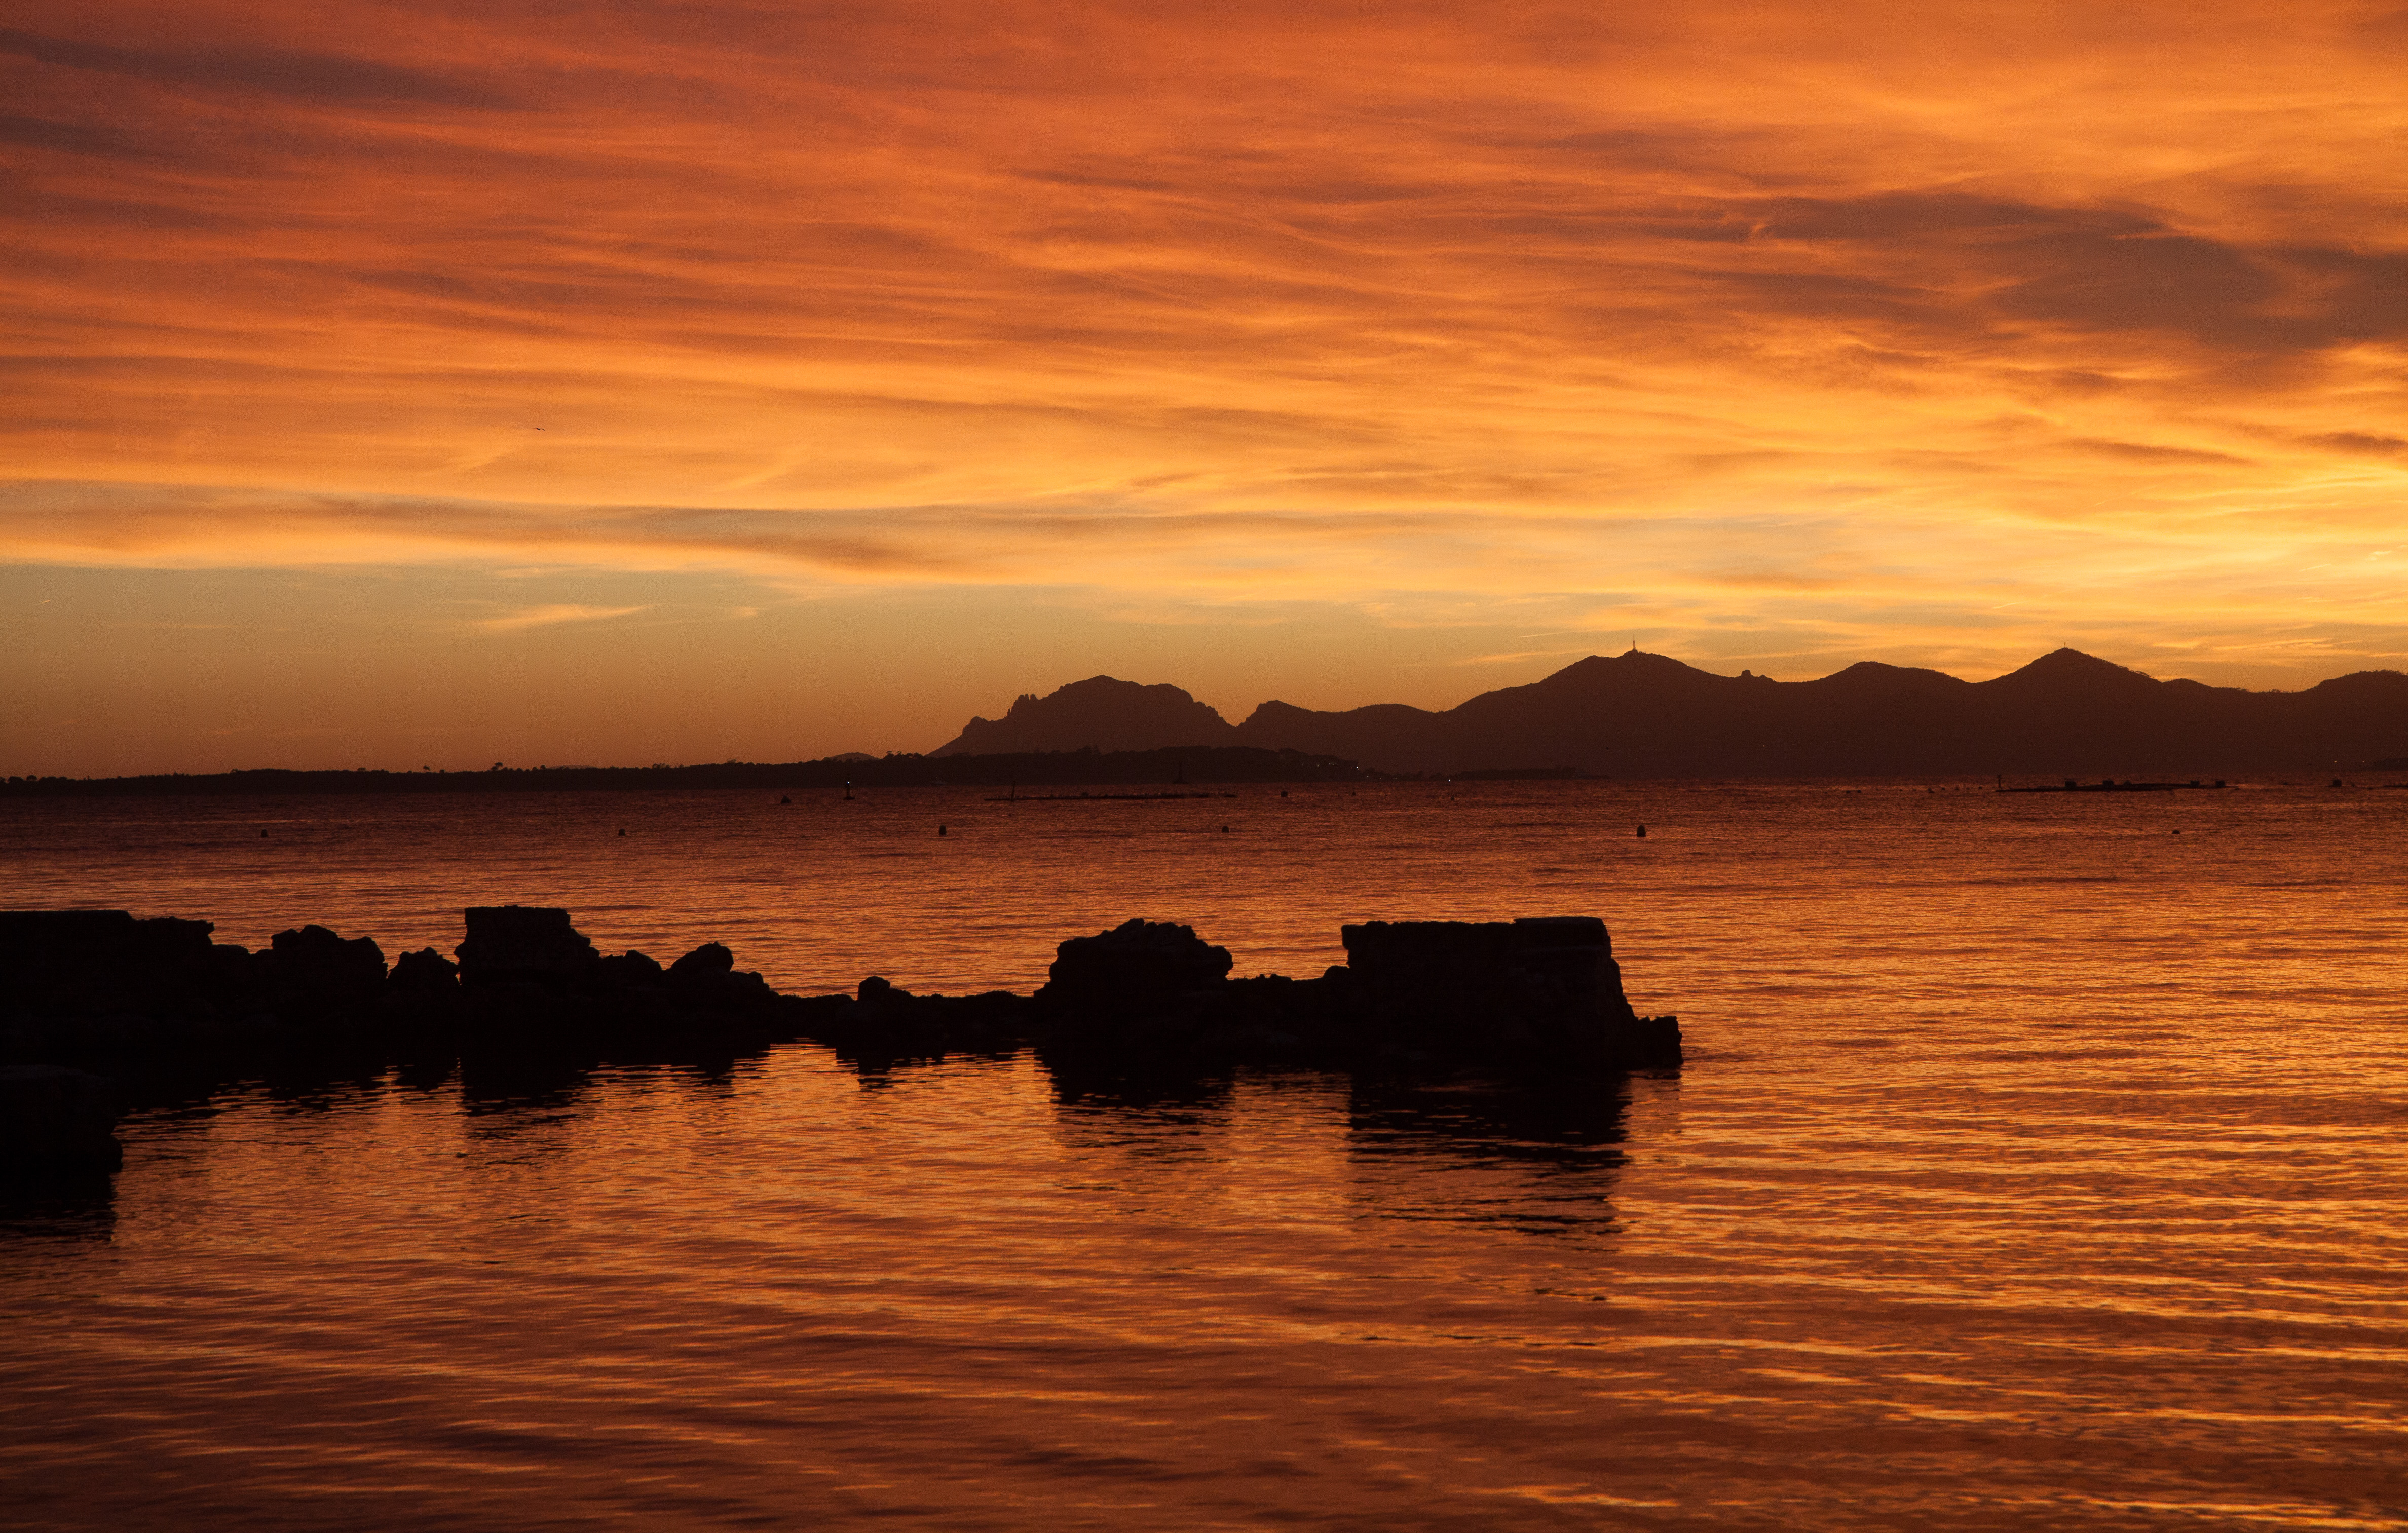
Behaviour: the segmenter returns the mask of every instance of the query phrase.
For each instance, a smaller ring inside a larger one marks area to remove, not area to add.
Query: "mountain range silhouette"
[[[1563,767],[1618,777],[2150,772],[2218,773],[2356,768],[2408,755],[2408,675],[2389,670],[2351,673],[2298,692],[2254,692],[2180,680],[2161,681],[2067,647],[1989,681],[1970,682],[1932,670],[1863,662],[1815,681],[1785,682],[1746,673],[1723,677],[1646,652],[1584,658],[1537,682],[1481,694],[1453,709],[1434,711],[1392,703],[1328,712],[1268,700],[1236,725],[1181,688],[1092,677],[1043,695],[1023,695],[1001,719],[974,718],[934,755],[1235,745],[1340,756],[1386,772]]]

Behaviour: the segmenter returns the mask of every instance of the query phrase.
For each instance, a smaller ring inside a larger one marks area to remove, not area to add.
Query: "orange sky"
[[[2065,641],[2155,673],[2263,686],[2402,663],[2408,428],[2408,9],[2368,4],[1097,5],[752,4],[102,5],[9,8],[0,42],[0,129],[8,171],[0,502],[1,771],[769,757],[935,746],[972,712],[1097,671],[1183,684],[1237,717],[1257,701],[1437,705],[1640,641],[1710,668],[1805,678],[1868,657],[1988,676]]]

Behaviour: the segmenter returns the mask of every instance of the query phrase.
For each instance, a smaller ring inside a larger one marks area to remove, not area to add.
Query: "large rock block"
[[[365,1037],[385,1022],[386,971],[382,953],[371,938],[345,938],[323,926],[308,925],[278,933],[270,949],[256,953],[210,940],[210,923],[169,918],[136,920],[124,911],[29,911],[0,914],[0,1053],[25,1061],[136,1053],[176,1054],[267,1046],[346,1044]]]
[[[552,987],[580,986],[595,979],[601,958],[591,941],[577,931],[565,909],[509,905],[468,909],[466,912],[466,938],[457,948],[460,983],[468,988],[495,984],[530,984]]]
[[[712,942],[698,947],[674,961],[666,971],[666,982],[682,1003],[721,1009],[759,1007],[777,1000],[777,993],[757,972],[736,969],[732,952],[723,944]]]
[[[1055,1011],[1140,1010],[1223,988],[1233,963],[1226,949],[1204,943],[1188,925],[1133,919],[1108,932],[1061,942],[1047,982],[1035,996],[1043,1009]]]
[[[1047,982],[1030,1002],[1040,1054],[1056,1073],[1127,1072],[1178,1075],[1220,1067],[1231,1052],[1221,1038],[1232,1008],[1231,956],[1226,949],[1204,942],[1185,924],[1131,920],[1110,931],[1061,942]]]
[[[458,965],[433,947],[401,953],[394,960],[385,985],[383,1006],[399,1025],[423,1034],[454,1026],[465,1011],[465,996],[458,981]]]
[[[259,955],[259,964],[273,998],[281,1008],[306,1014],[356,1009],[372,1003],[383,989],[388,972],[381,950],[371,938],[345,938],[325,926],[311,924],[274,934],[268,953]]]
[[[675,983],[710,985],[735,973],[733,953],[724,944],[713,942],[701,945],[674,961],[666,970],[666,979]]]
[[[469,909],[466,939],[459,945],[459,1007],[463,1045],[476,1049],[609,1048],[630,1047],[750,1048],[800,1032],[793,1007],[756,972],[738,970],[729,948],[708,942],[666,967],[639,951],[604,957],[574,925],[566,910],[506,906]]]
[[[401,953],[394,963],[389,981],[392,991],[401,995],[439,996],[456,995],[458,966],[453,960],[446,958],[434,947]]]
[[[0,911],[0,1011],[31,1016],[73,1017],[125,1013],[154,1015],[181,1009],[195,997],[224,988],[230,980],[221,957],[240,950],[220,950],[210,942],[211,923],[166,918],[136,919],[124,910]]]
[[[658,961],[638,951],[630,950],[621,954],[606,956],[600,960],[599,972],[605,984],[615,990],[631,990],[655,988],[666,982],[666,972]]]
[[[954,1053],[994,1053],[1010,1051],[1025,1033],[1030,1004],[1027,998],[1001,990],[968,996],[918,995],[895,985],[881,976],[862,980],[854,997],[820,996],[792,1001],[797,1030],[834,1047],[852,1064],[879,1068],[900,1059],[939,1057]]]
[[[1637,1017],[1626,996],[1604,923],[1587,916],[1498,922],[1375,922],[1343,926],[1340,936],[1349,955],[1346,981],[1356,1014],[1380,1043],[1452,1057],[1526,1064],[1621,1067],[1678,1063],[1678,1026],[1671,1019]]]
[[[41,1172],[116,1169],[122,1163],[122,1148],[114,1133],[122,1108],[114,1083],[103,1077],[52,1065],[0,1066],[0,1172]]]

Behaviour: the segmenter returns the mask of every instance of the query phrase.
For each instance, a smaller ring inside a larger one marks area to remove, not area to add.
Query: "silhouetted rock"
[[[673,981],[707,983],[730,974],[734,968],[733,953],[724,945],[714,942],[700,946],[676,960],[667,970],[668,978]]]
[[[1132,921],[1110,932],[1061,943],[1049,982],[1034,997],[1040,1052],[1059,1081],[1173,1076],[1247,1064],[1307,1063],[1338,1067],[1419,1067],[1474,1064],[1517,1070],[1588,1072],[1679,1064],[1681,1051],[1675,1019],[1636,1017],[1626,999],[1602,921],[1588,916],[1494,923],[1373,923],[1343,928],[1351,961],[1310,981],[1269,975],[1231,981],[1229,955],[1179,924]]]
[[[1681,1048],[1674,1018],[1638,1018],[1624,993],[1605,925],[1594,917],[1558,917],[1499,922],[1376,922],[1342,927],[1352,1011],[1374,1031],[1370,1041],[1383,1050],[1513,1064],[1627,1067],[1679,1064]]]
[[[607,983],[621,989],[640,988],[666,983],[666,972],[658,962],[641,952],[631,950],[622,954],[603,957],[598,964],[600,975]]]
[[[1035,996],[1039,1008],[1063,1012],[1149,1007],[1217,989],[1226,981],[1233,963],[1226,949],[1204,943],[1188,925],[1133,919],[1108,932],[1061,941],[1046,984]]]
[[[961,996],[914,994],[876,975],[862,981],[854,996],[787,998],[800,1033],[838,1049],[840,1056],[864,1067],[882,1067],[897,1061],[940,1057],[954,1053],[990,1053],[1010,1050],[1026,1035],[1030,1012],[1028,998],[1003,990]]]
[[[466,938],[459,949],[466,1023],[463,1045],[476,1051],[666,1049],[674,1053],[750,1048],[801,1032],[796,998],[781,996],[755,972],[736,970],[732,953],[721,943],[705,943],[666,967],[638,951],[603,958],[562,909],[509,906],[469,909]]]
[[[1228,951],[1203,941],[1185,924],[1132,920],[1111,931],[1061,942],[1046,985],[1033,997],[1041,1053],[1059,1082],[1129,1077],[1165,1078],[1254,1062],[1296,1062],[1311,1056],[1325,1039],[1315,986],[1271,976],[1231,982]]]
[[[465,1012],[465,999],[458,979],[458,966],[431,946],[397,955],[385,984],[384,1008],[393,1025],[417,1038],[419,1057],[423,1061],[426,1050],[440,1045],[448,1053],[449,1037]]]
[[[414,996],[456,995],[458,990],[458,965],[431,947],[402,953],[394,962],[388,986],[398,993]]]
[[[92,1169],[113,1170],[122,1164],[122,1153],[114,1129],[123,1108],[115,1083],[104,1077],[50,1065],[0,1066],[0,1173],[43,1173]]]
[[[238,946],[211,943],[209,923],[165,918],[137,920],[125,911],[14,911],[0,915],[0,1058],[40,1062],[198,1049],[223,1051],[275,1034],[284,1024],[265,1006],[265,988],[251,954]]]
[[[462,985],[470,989],[495,983],[530,984],[551,987],[575,986],[591,981],[598,971],[599,956],[591,941],[575,929],[567,910],[561,909],[512,905],[467,909],[466,939],[457,947]]]
[[[625,1009],[604,1004],[610,992],[600,955],[562,908],[511,906],[469,908],[465,913],[466,937],[456,948],[463,1003],[460,1041],[464,1053],[482,1056],[594,1049],[626,1027]]]
[[[135,920],[123,911],[13,912],[0,919],[0,1056],[22,1060],[307,1049],[336,1059],[372,1046],[423,1060],[431,1047],[491,1060],[592,1057],[630,1049],[667,1057],[716,1056],[801,1035],[820,1039],[862,1062],[1002,1051],[1034,1040],[1058,1077],[1172,1081],[1247,1064],[1312,1064],[1340,1067],[1468,1063],[1581,1071],[1679,1063],[1678,1024],[1631,1013],[1602,924],[1589,917],[1497,923],[1370,923],[1343,930],[1352,961],[1311,981],[1267,975],[1233,981],[1231,955],[1182,924],[1139,920],[1059,943],[1047,982],[1037,994],[917,995],[873,975],[851,996],[783,996],[720,943],[704,943],[666,967],[640,952],[602,958],[563,909],[508,906],[470,909],[456,967],[433,948],[404,953],[388,974],[378,944],[312,924],[280,932],[265,953],[209,942],[207,922]]]
[[[968,753],[1096,751],[1102,752],[1150,751],[1166,747],[1239,744],[1234,728],[1215,710],[1179,687],[1165,684],[1146,685],[1099,676],[1063,686],[1048,695],[1022,695],[1000,721],[975,716],[955,738],[930,754],[939,757]]]
[[[0,1015],[88,1017],[116,1013],[154,1014],[181,1012],[194,1000],[243,986],[248,954],[241,949],[212,945],[210,923],[169,918],[136,919],[123,910],[0,911]]]
[[[676,960],[666,971],[667,984],[683,998],[724,1011],[767,1007],[782,998],[756,971],[736,970],[732,953],[724,944],[706,943]]]
[[[274,934],[269,952],[255,955],[254,961],[271,1003],[286,1014],[323,1015],[354,1010],[372,1004],[386,982],[387,968],[380,947],[368,938],[346,939],[325,926],[311,924]]]

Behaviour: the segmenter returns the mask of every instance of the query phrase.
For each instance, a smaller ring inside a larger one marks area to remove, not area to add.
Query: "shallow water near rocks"
[[[0,905],[92,905],[214,919],[229,941],[311,920],[400,949],[456,943],[467,903],[566,904],[601,945],[668,955],[716,938],[786,989],[845,990],[872,971],[924,991],[1033,985],[1057,940],[1138,915],[1191,922],[1249,972],[1318,973],[1347,920],[1591,913],[1606,918],[1639,1009],[1681,1014],[1692,1057],[1681,1073],[1552,1089],[1254,1073],[1168,1098],[1065,1095],[1029,1057],[854,1071],[810,1043],[710,1067],[619,1065],[529,1082],[424,1069],[251,1082],[135,1116],[114,1186],[13,1194],[0,1203],[0,1523],[27,1529],[896,1526],[935,1528],[2408,1528],[2407,790],[1999,796],[1979,783],[1815,783],[1237,788],[1235,799],[998,805],[989,791],[619,795],[13,802],[0,814]]]

